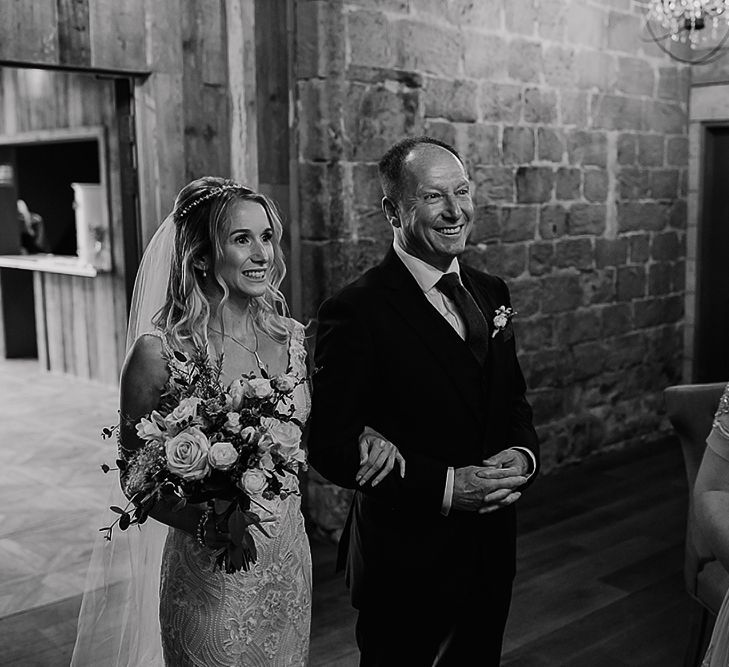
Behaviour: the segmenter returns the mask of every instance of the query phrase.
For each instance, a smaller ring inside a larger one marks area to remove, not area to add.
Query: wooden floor
[[[687,639],[689,602],[684,592],[681,573],[686,506],[686,489],[678,444],[671,442],[631,455],[612,456],[539,480],[520,502],[519,570],[505,644],[503,667],[679,667]],[[88,545],[77,537],[93,529],[103,497],[103,479],[96,466],[110,447],[97,436],[100,426],[113,422],[116,408],[115,392],[108,388],[40,373],[32,362],[0,362],[0,557],[0,665],[67,666],[73,643]],[[311,654],[311,667],[357,665],[353,634],[354,617],[341,576],[333,573],[334,546],[312,543],[315,570]]]

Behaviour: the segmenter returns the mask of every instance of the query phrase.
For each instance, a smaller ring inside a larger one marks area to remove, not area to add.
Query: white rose
[[[270,380],[263,378],[255,378],[247,381],[247,385],[244,389],[246,396],[253,397],[261,399],[269,397],[273,392]]]
[[[262,469],[270,472],[274,471],[275,463],[272,455],[270,451],[265,451],[261,456],[258,464]]]
[[[244,472],[241,477],[239,484],[240,488],[250,495],[256,495],[261,493],[267,485],[267,478],[264,472],[260,470],[252,469]]]
[[[228,412],[226,416],[227,418],[223,427],[235,433],[240,430],[240,414],[235,412]]]
[[[282,450],[288,450],[299,447],[301,435],[301,430],[294,422],[283,422],[277,419],[271,418],[262,418],[261,423],[266,428],[276,444],[278,444]]]
[[[257,428],[249,426],[242,429],[240,433],[240,437],[244,443],[249,444],[254,441],[257,436]]]
[[[188,419],[195,417],[197,413],[197,408],[201,399],[192,397],[188,398],[182,399],[179,404],[165,419],[165,424],[168,426],[176,426]]]
[[[285,374],[271,379],[271,384],[275,389],[287,394],[292,391],[296,385],[298,380],[296,376],[292,374]]]
[[[136,431],[139,438],[145,440],[161,440],[165,434],[159,424],[164,422],[160,415],[155,410],[150,415],[150,419],[143,417],[136,426]]]
[[[301,433],[301,429],[294,422],[282,422],[275,419],[265,418],[261,420],[268,429],[268,434],[273,440],[279,455],[282,457],[285,463],[295,461],[304,462],[301,458],[304,454],[300,447]]]
[[[166,442],[165,449],[168,469],[182,478],[188,480],[199,480],[206,476],[209,471],[208,453],[210,449],[209,441],[203,432],[198,427],[191,427],[184,430]]]
[[[208,458],[210,465],[214,468],[225,471],[231,468],[238,459],[238,453],[234,446],[228,442],[221,441],[213,444],[209,451]]]

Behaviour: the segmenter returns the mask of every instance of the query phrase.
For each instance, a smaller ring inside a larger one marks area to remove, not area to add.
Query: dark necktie
[[[484,316],[474,299],[461,283],[457,273],[445,273],[436,284],[437,288],[454,303],[466,326],[466,342],[479,364],[483,365],[487,357],[489,342],[489,334],[488,325]]]

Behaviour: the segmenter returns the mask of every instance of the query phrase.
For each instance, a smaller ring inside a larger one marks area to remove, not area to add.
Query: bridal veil
[[[101,665],[119,667],[163,667],[159,617],[159,589],[162,554],[168,527],[151,519],[141,527],[132,526],[125,531],[115,530],[111,541],[105,540],[103,532],[96,533],[79,616],[76,642],[70,667],[97,667]],[[175,225],[171,214],[157,230],[144,253],[136,278],[130,311],[126,342],[127,353],[139,336],[154,329],[153,318],[165,302],[174,245]],[[109,474],[109,501],[99,519],[98,527],[106,526],[113,516],[107,506],[114,505],[124,507],[127,502],[115,474]]]

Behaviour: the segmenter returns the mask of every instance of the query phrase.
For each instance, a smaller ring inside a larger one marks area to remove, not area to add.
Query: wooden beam
[[[35,0],[31,2],[20,0],[4,0],[0,5],[0,61],[9,60],[40,64],[58,64],[58,22],[56,0]]]
[[[85,67],[91,67],[91,46],[89,16],[89,0],[56,0],[58,17],[58,64]]]
[[[137,141],[137,149],[141,227],[140,249],[145,248],[156,229],[172,208],[175,196],[184,183],[185,171],[182,61],[183,57],[181,21],[182,9],[180,0],[156,0],[148,5],[147,21],[148,29],[152,35],[165,34],[165,40],[151,40],[147,66],[155,73],[145,79],[136,81],[134,95]]]
[[[144,69],[146,65],[146,29],[145,0],[93,0],[89,5],[89,14],[91,61],[93,67],[104,69],[119,69],[123,68]],[[160,39],[164,33],[159,34]]]

